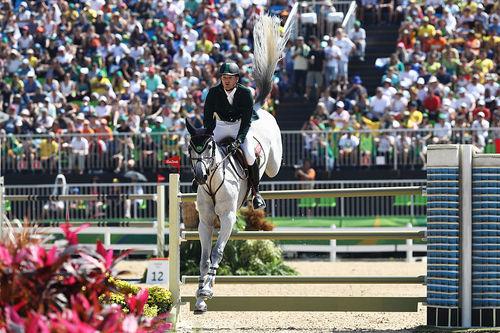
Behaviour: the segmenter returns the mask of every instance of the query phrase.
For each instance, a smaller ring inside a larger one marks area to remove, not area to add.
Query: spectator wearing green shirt
[[[160,77],[156,72],[155,67],[151,66],[148,71],[148,74],[145,79],[146,85],[147,90],[154,92],[157,90],[159,85],[163,83]]]
[[[167,129],[163,123],[163,118],[162,116],[158,116],[155,118],[155,122],[153,126],[151,131],[152,135],[154,141],[157,145],[161,143],[163,135],[165,135],[167,131]]]

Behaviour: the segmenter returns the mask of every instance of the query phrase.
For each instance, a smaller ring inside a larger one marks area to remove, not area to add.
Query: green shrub
[[[144,312],[143,312],[146,317],[152,318],[156,317],[160,314],[156,305],[151,305],[147,303],[144,307]]]
[[[166,313],[171,309],[172,305],[172,296],[171,292],[166,289],[159,286],[153,286],[148,288],[149,293],[148,304],[151,306],[156,306],[159,314]]]
[[[267,240],[230,240],[227,244],[224,253],[224,257],[217,271],[217,275],[297,275],[296,271],[284,263],[281,250],[273,241]],[[181,275],[199,275],[199,262],[201,254],[201,247],[199,242],[189,242],[181,244]]]
[[[144,309],[144,314],[148,317],[155,317],[161,314],[167,313],[172,308],[172,296],[171,292],[164,288],[159,286],[153,286],[148,288],[147,287],[149,295],[147,303]],[[139,292],[141,288],[128,282],[113,278],[109,278],[108,281],[116,290],[107,297],[103,295],[100,296],[100,301],[106,304],[117,304],[122,306],[124,312],[129,312],[126,301],[126,295],[135,295]]]

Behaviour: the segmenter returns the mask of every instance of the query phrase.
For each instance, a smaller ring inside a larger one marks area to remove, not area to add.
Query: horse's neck
[[[213,184],[220,184],[224,177],[224,171],[223,173],[224,166],[223,164],[224,154],[220,146],[218,145],[217,145],[215,150],[214,161],[210,168],[211,168],[210,173],[210,177],[209,181]]]

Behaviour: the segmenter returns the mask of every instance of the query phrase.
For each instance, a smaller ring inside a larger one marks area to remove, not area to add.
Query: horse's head
[[[191,136],[189,144],[189,154],[195,179],[201,185],[205,184],[210,173],[210,169],[215,160],[216,144],[212,133],[203,128],[199,129],[195,128],[186,120],[186,126]]]

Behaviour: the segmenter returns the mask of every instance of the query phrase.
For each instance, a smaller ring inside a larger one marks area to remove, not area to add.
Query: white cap
[[[478,115],[480,117],[484,118],[485,116],[486,115],[482,112],[478,112],[477,116]]]
[[[33,78],[35,77],[35,73],[33,71],[29,71],[27,74],[27,77],[30,78],[30,77]]]
[[[420,77],[419,77],[417,81],[417,85],[418,84],[424,85],[425,83],[425,82],[424,78]]]
[[[336,104],[337,107],[340,108],[344,108],[345,104],[341,101],[338,101]]]
[[[437,78],[435,76],[431,76],[429,79],[428,83],[433,83],[438,82]]]
[[[65,51],[65,47],[62,45],[61,44],[58,48],[58,51]]]
[[[107,100],[106,96],[102,96],[99,98],[99,102],[107,102]]]
[[[384,78],[384,83],[391,83],[392,85],[392,80],[390,78],[386,78],[385,80]]]
[[[87,67],[83,67],[80,69],[80,73],[85,75],[89,73],[89,69]]]
[[[163,117],[161,116],[157,116],[155,119],[156,122],[158,123],[162,123],[163,121]]]
[[[480,105],[484,106],[485,105],[485,101],[481,99],[481,100],[478,101],[477,104]]]
[[[84,102],[89,102],[90,101],[90,97],[86,96],[84,96],[83,99]]]
[[[20,114],[23,116],[30,116],[30,113],[28,109],[23,109]]]
[[[84,114],[82,113],[78,113],[78,116],[77,114],[76,119],[80,120],[84,120],[85,118]]]

